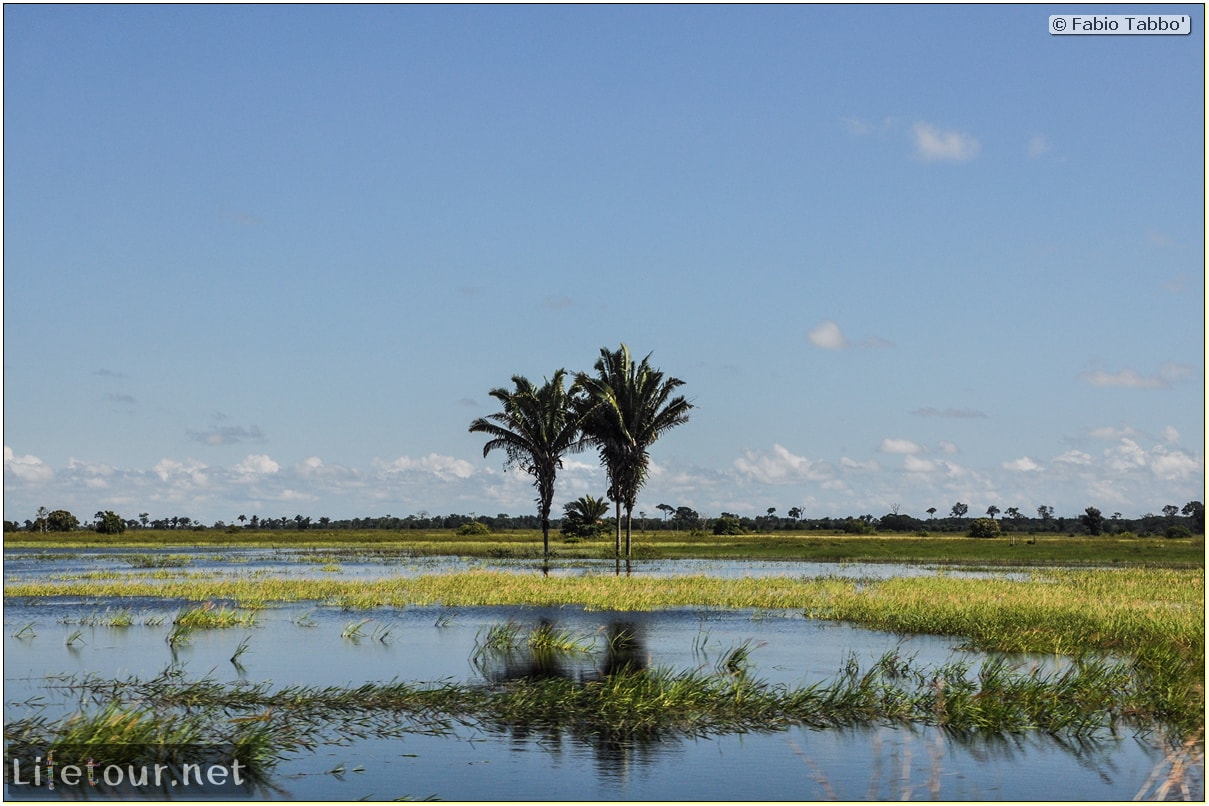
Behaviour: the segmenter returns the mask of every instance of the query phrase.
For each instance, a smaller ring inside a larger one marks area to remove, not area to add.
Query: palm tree
[[[516,466],[534,477],[542,526],[544,556],[549,556],[549,519],[554,493],[555,478],[564,454],[578,452],[587,446],[578,415],[571,404],[570,394],[564,387],[565,369],[558,369],[542,388],[537,387],[522,375],[513,376],[514,390],[499,388],[490,391],[490,395],[501,402],[503,411],[472,421],[468,431],[488,434],[490,438],[482,450],[485,458],[493,449],[502,449],[507,457],[506,466]]]
[[[608,504],[607,499],[597,498],[589,494],[581,497],[564,505],[565,512],[573,515],[588,524],[596,524],[608,511]]]
[[[602,463],[606,466],[610,486],[607,496],[615,502],[617,511],[616,554],[621,555],[621,506],[625,506],[625,553],[629,558],[631,547],[632,515],[638,493],[648,475],[650,445],[669,429],[688,421],[691,404],[682,396],[672,397],[672,392],[685,382],[669,376],[649,365],[650,353],[638,364],[632,360],[628,347],[623,343],[616,352],[603,348],[595,365],[596,377],[579,372],[575,382],[585,394],[579,399],[585,435],[599,448]]]
[[[571,535],[577,537],[597,537],[603,529],[600,523],[601,519],[608,513],[609,506],[607,500],[602,498],[596,498],[590,494],[581,497],[564,505],[564,514],[560,528],[564,535]]]

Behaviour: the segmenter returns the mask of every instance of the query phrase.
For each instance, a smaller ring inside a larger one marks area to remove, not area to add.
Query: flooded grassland
[[[547,572],[527,561],[415,557],[403,552],[158,549],[6,550],[4,632],[5,719],[7,752],[78,754],[82,747],[220,748],[254,772],[231,797],[512,799],[1050,799],[1203,798],[1204,570],[1154,569],[979,570],[912,565],[662,560],[623,566],[591,559],[557,561]],[[47,797],[47,790],[15,784],[6,765],[8,795]],[[181,796],[172,789],[123,795]]]

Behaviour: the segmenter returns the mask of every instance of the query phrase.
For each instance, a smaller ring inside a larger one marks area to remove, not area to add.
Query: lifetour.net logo
[[[6,748],[4,760],[5,800],[77,800],[81,799],[166,800],[216,796],[253,796],[257,788],[257,776],[247,763],[235,757],[225,748],[183,745],[146,747],[111,745],[107,747],[61,747],[45,750],[27,746]]]

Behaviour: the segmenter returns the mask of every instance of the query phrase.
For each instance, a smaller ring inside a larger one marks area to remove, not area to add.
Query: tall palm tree
[[[483,448],[484,458],[494,449],[502,449],[507,457],[506,466],[516,466],[534,478],[542,527],[544,556],[549,556],[549,519],[554,493],[555,478],[564,454],[579,452],[587,445],[580,426],[580,418],[572,406],[570,392],[564,388],[565,369],[559,369],[543,386],[537,387],[523,376],[517,375],[512,378],[515,389],[495,388],[489,394],[501,402],[503,411],[473,420],[468,431],[487,434],[490,438]]]
[[[599,449],[602,463],[606,466],[609,483],[608,497],[616,503],[618,517],[615,548],[618,557],[621,553],[621,507],[625,506],[625,555],[631,556],[632,514],[638,493],[647,478],[650,460],[649,447],[667,430],[688,421],[691,404],[682,396],[672,397],[673,391],[685,382],[650,366],[650,354],[636,364],[624,342],[616,352],[603,348],[595,365],[596,377],[579,372],[575,382],[584,394],[578,400],[585,434]]]

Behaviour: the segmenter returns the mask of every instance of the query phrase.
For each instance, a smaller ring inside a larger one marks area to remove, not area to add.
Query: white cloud
[[[942,440],[937,444],[943,454],[954,454],[959,453],[959,447],[954,443],[947,440]]]
[[[1082,451],[1076,450],[1070,450],[1054,458],[1053,462],[1056,462],[1079,466],[1086,466],[1092,464],[1093,460],[1092,456]]]
[[[431,474],[441,479],[448,480],[452,478],[467,479],[475,473],[475,466],[468,461],[431,453],[416,460],[404,455],[390,462],[374,461],[375,465],[384,473],[390,474],[408,472],[419,472]]]
[[[1137,436],[1137,432],[1132,427],[1126,426],[1117,427],[1109,426],[1093,429],[1088,432],[1092,438],[1113,441],[1124,438],[1129,438]]]
[[[913,455],[906,455],[904,459],[904,469],[909,473],[927,474],[936,472],[941,468],[943,463],[938,463],[934,461],[917,457]]]
[[[828,320],[820,324],[809,333],[809,339],[817,347],[830,350],[840,350],[848,348],[848,343],[841,330],[835,322]]]
[[[1025,456],[1015,460],[1003,463],[1003,467],[1006,469],[1019,472],[1033,472],[1043,470],[1042,466],[1037,463],[1028,456]]]
[[[1094,386],[1107,387],[1119,386],[1133,388],[1161,388],[1167,385],[1157,376],[1142,376],[1137,371],[1127,369],[1114,373],[1102,371],[1090,371],[1082,373],[1080,377]]]
[[[71,457],[65,472],[66,477],[90,490],[103,490],[109,488],[109,478],[115,475],[116,469],[106,464],[86,462]]]
[[[1105,451],[1107,466],[1111,469],[1118,472],[1126,472],[1133,469],[1147,466],[1147,454],[1133,439],[1122,439],[1117,447]]]
[[[207,466],[203,463],[190,459],[183,463],[175,460],[164,458],[154,466],[154,471],[161,481],[191,482],[203,486],[207,480],[206,474]]]
[[[924,448],[915,442],[906,439],[884,438],[878,450],[885,453],[900,454],[918,454],[924,452]]]
[[[855,346],[866,348],[885,348],[892,347],[893,343],[883,338],[876,336],[870,336],[863,339],[856,346],[848,340],[838,325],[834,321],[828,320],[821,323],[809,332],[808,337],[812,344],[822,349],[835,350],[843,350]]]
[[[1151,453],[1150,467],[1154,474],[1165,481],[1181,481],[1193,479],[1198,473],[1203,473],[1202,462],[1191,456],[1179,450],[1169,450],[1161,446],[1156,446]]]
[[[1049,153],[1052,149],[1052,147],[1044,136],[1040,135],[1034,135],[1029,139],[1028,150],[1028,156],[1035,159]]]
[[[299,474],[304,476],[316,474],[322,470],[324,466],[322,459],[317,456],[310,456],[297,465],[295,469]]]
[[[4,448],[4,470],[6,478],[11,477],[26,483],[38,483],[50,481],[55,475],[54,470],[37,457],[32,455],[17,456],[7,444]]]
[[[742,474],[762,483],[777,484],[803,480],[825,481],[834,477],[831,466],[792,453],[779,444],[774,444],[771,455],[761,452],[745,451],[744,456],[734,460],[734,467]]]
[[[1179,441],[1180,437],[1180,432],[1175,427],[1168,425],[1163,430],[1162,435],[1164,440],[1169,443],[1175,443]]]
[[[876,472],[881,469],[879,463],[875,460],[870,460],[866,462],[859,462],[848,457],[843,457],[840,461],[841,468],[847,471],[868,472]]]
[[[1081,378],[1092,385],[1102,387],[1153,388],[1168,388],[1173,384],[1193,374],[1193,368],[1185,365],[1173,364],[1164,364],[1156,375],[1144,375],[1132,369],[1126,369],[1113,373],[1102,371],[1086,371],[1080,374]]]
[[[244,475],[264,475],[277,473],[281,467],[267,455],[250,454],[241,462],[234,467],[235,472]]]
[[[687,505],[710,517],[724,510],[747,514],[805,504],[814,517],[880,512],[897,502],[916,514],[931,504],[946,510],[953,501],[964,501],[977,513],[990,504],[1032,511],[1040,504],[1055,505],[1060,514],[1075,515],[1088,505],[1122,510],[1129,516],[1203,496],[1203,455],[1178,448],[1174,426],[1152,436],[1123,424],[1081,434],[1095,450],[1068,450],[1055,456],[1018,445],[1015,455],[986,455],[984,445],[976,446],[977,465],[959,465],[946,455],[950,443],[926,444],[903,438],[887,438],[868,447],[881,449],[830,459],[797,454],[778,442],[763,450],[748,450],[722,468],[687,466],[661,452],[662,460],[654,463],[636,508],[653,516],[655,504]],[[30,518],[42,504],[85,514],[110,508],[127,518],[145,510],[155,517],[185,515],[206,523],[246,515],[350,518],[356,516],[429,512],[505,512],[521,515],[533,511],[533,478],[519,471],[502,472],[491,459],[471,461],[434,453],[375,461],[361,468],[326,463],[316,455],[285,466],[265,455],[251,454],[227,466],[211,466],[193,459],[165,458],[151,466],[131,470],[75,459],[56,469],[34,456],[19,456],[6,446],[6,518]],[[555,508],[581,494],[603,495],[607,482],[594,454],[568,457],[558,478]]]
[[[972,160],[980,152],[980,143],[970,135],[952,130],[942,130],[931,124],[924,122],[917,122],[912,129],[917,158],[927,161],[951,161],[960,162]]]

